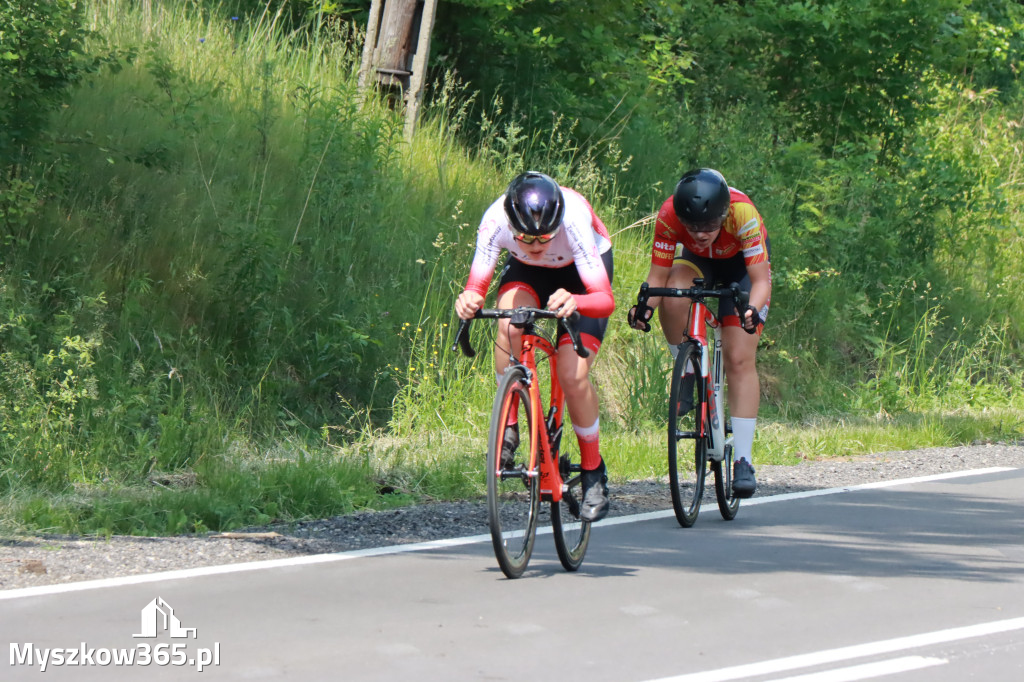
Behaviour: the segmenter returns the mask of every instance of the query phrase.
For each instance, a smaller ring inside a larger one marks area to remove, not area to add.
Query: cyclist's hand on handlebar
[[[627,321],[630,327],[646,332],[650,331],[650,326],[649,322],[653,316],[653,308],[645,305],[642,310],[638,310],[638,306],[634,305],[629,310],[627,314]]]
[[[471,319],[483,305],[485,298],[477,292],[465,290],[457,297],[455,304],[456,312],[460,319]]]
[[[556,312],[557,318],[567,318],[578,309],[575,297],[564,288],[560,288],[553,293],[549,298],[547,304],[547,309]]]
[[[742,312],[740,318],[741,326],[747,333],[752,334],[756,333],[758,325],[761,322],[758,310],[753,306],[748,304],[746,310]]]

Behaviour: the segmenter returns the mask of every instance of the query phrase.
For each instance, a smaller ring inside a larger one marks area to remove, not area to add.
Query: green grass
[[[405,141],[401,114],[355,89],[360,40],[349,29],[287,34],[272,13],[235,21],[225,12],[196,13],[190,3],[159,2],[148,22],[135,3],[119,0],[86,5],[96,53],[113,47],[135,58],[91,75],[53,123],[56,146],[30,169],[32,183],[17,186],[32,219],[8,225],[0,269],[0,527],[8,531],[168,534],[304,519],[431,500],[481,496],[485,442],[495,382],[490,349],[493,330],[476,324],[474,360],[452,353],[453,301],[466,278],[480,215],[515,173],[527,167],[544,169],[588,196],[613,235],[617,308],[593,373],[601,398],[602,447],[613,481],[663,476],[668,354],[661,336],[627,329],[623,320],[649,264],[650,217],[680,169],[660,121],[643,121],[641,142],[612,134],[588,147],[574,138],[575,124],[554,113],[549,131],[524,131],[513,107],[495,99],[472,115],[475,96],[450,74],[433,89],[414,139]],[[1019,441],[1024,429],[1024,304],[1019,296],[1024,245],[1021,141],[1013,126],[1020,108],[950,89],[948,106],[917,132],[903,174],[880,170],[870,146],[850,145],[824,157],[811,142],[774,137],[783,122],[738,103],[688,128],[715,133],[705,159],[754,195],[772,234],[775,292],[758,360],[763,389],[755,461],[778,464],[891,450],[996,440]],[[937,227],[930,249],[910,250],[899,240],[924,225]],[[948,201],[949,187],[970,186],[975,202]]]

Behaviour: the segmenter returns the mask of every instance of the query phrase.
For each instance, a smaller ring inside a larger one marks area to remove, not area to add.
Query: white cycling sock
[[[578,427],[575,423],[572,425],[575,433],[579,436],[586,438],[591,438],[595,436],[599,433],[599,417],[590,427]]]
[[[755,418],[743,418],[731,417],[731,424],[733,432],[734,459],[737,460],[743,459],[752,465],[752,447],[757,419]]]
[[[576,434],[581,454],[581,468],[586,471],[593,471],[601,466],[602,459],[600,454],[599,439],[599,419],[597,419],[591,427],[579,427],[573,423],[573,428]]]

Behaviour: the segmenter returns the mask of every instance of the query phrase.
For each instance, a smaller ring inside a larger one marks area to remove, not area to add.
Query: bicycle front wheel
[[[740,499],[734,496],[732,491],[733,447],[731,443],[726,443],[725,448],[725,458],[720,461],[712,461],[711,466],[714,474],[716,497],[720,512],[724,520],[734,520],[739,508]]]
[[[501,569],[508,578],[519,578],[530,560],[535,541],[540,498],[538,465],[539,459],[534,452],[538,445],[531,417],[531,402],[525,371],[520,367],[511,367],[504,374],[494,401],[488,445],[487,476],[488,518],[494,551]]]
[[[676,518],[681,526],[687,528],[694,524],[698,516],[704,491],[707,458],[704,420],[706,416],[705,395],[697,345],[691,342],[680,345],[671,376],[668,427],[668,463],[671,495]]]
[[[550,509],[555,545],[560,562],[567,571],[576,571],[582,564],[590,537],[591,523],[580,519],[582,503],[581,457],[575,434],[566,421],[561,437],[559,448],[559,469],[563,484],[562,498],[560,502],[551,502]]]

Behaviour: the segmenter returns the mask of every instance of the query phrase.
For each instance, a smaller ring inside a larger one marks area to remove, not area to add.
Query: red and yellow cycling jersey
[[[694,255],[715,259],[727,259],[741,253],[747,266],[768,261],[767,234],[763,219],[749,198],[742,192],[730,187],[731,203],[728,214],[718,236],[710,246],[702,249],[678,219],[674,210],[672,197],[668,198],[660,208],[656,223],[652,251],[652,264],[660,266],[671,267],[679,242]]]

